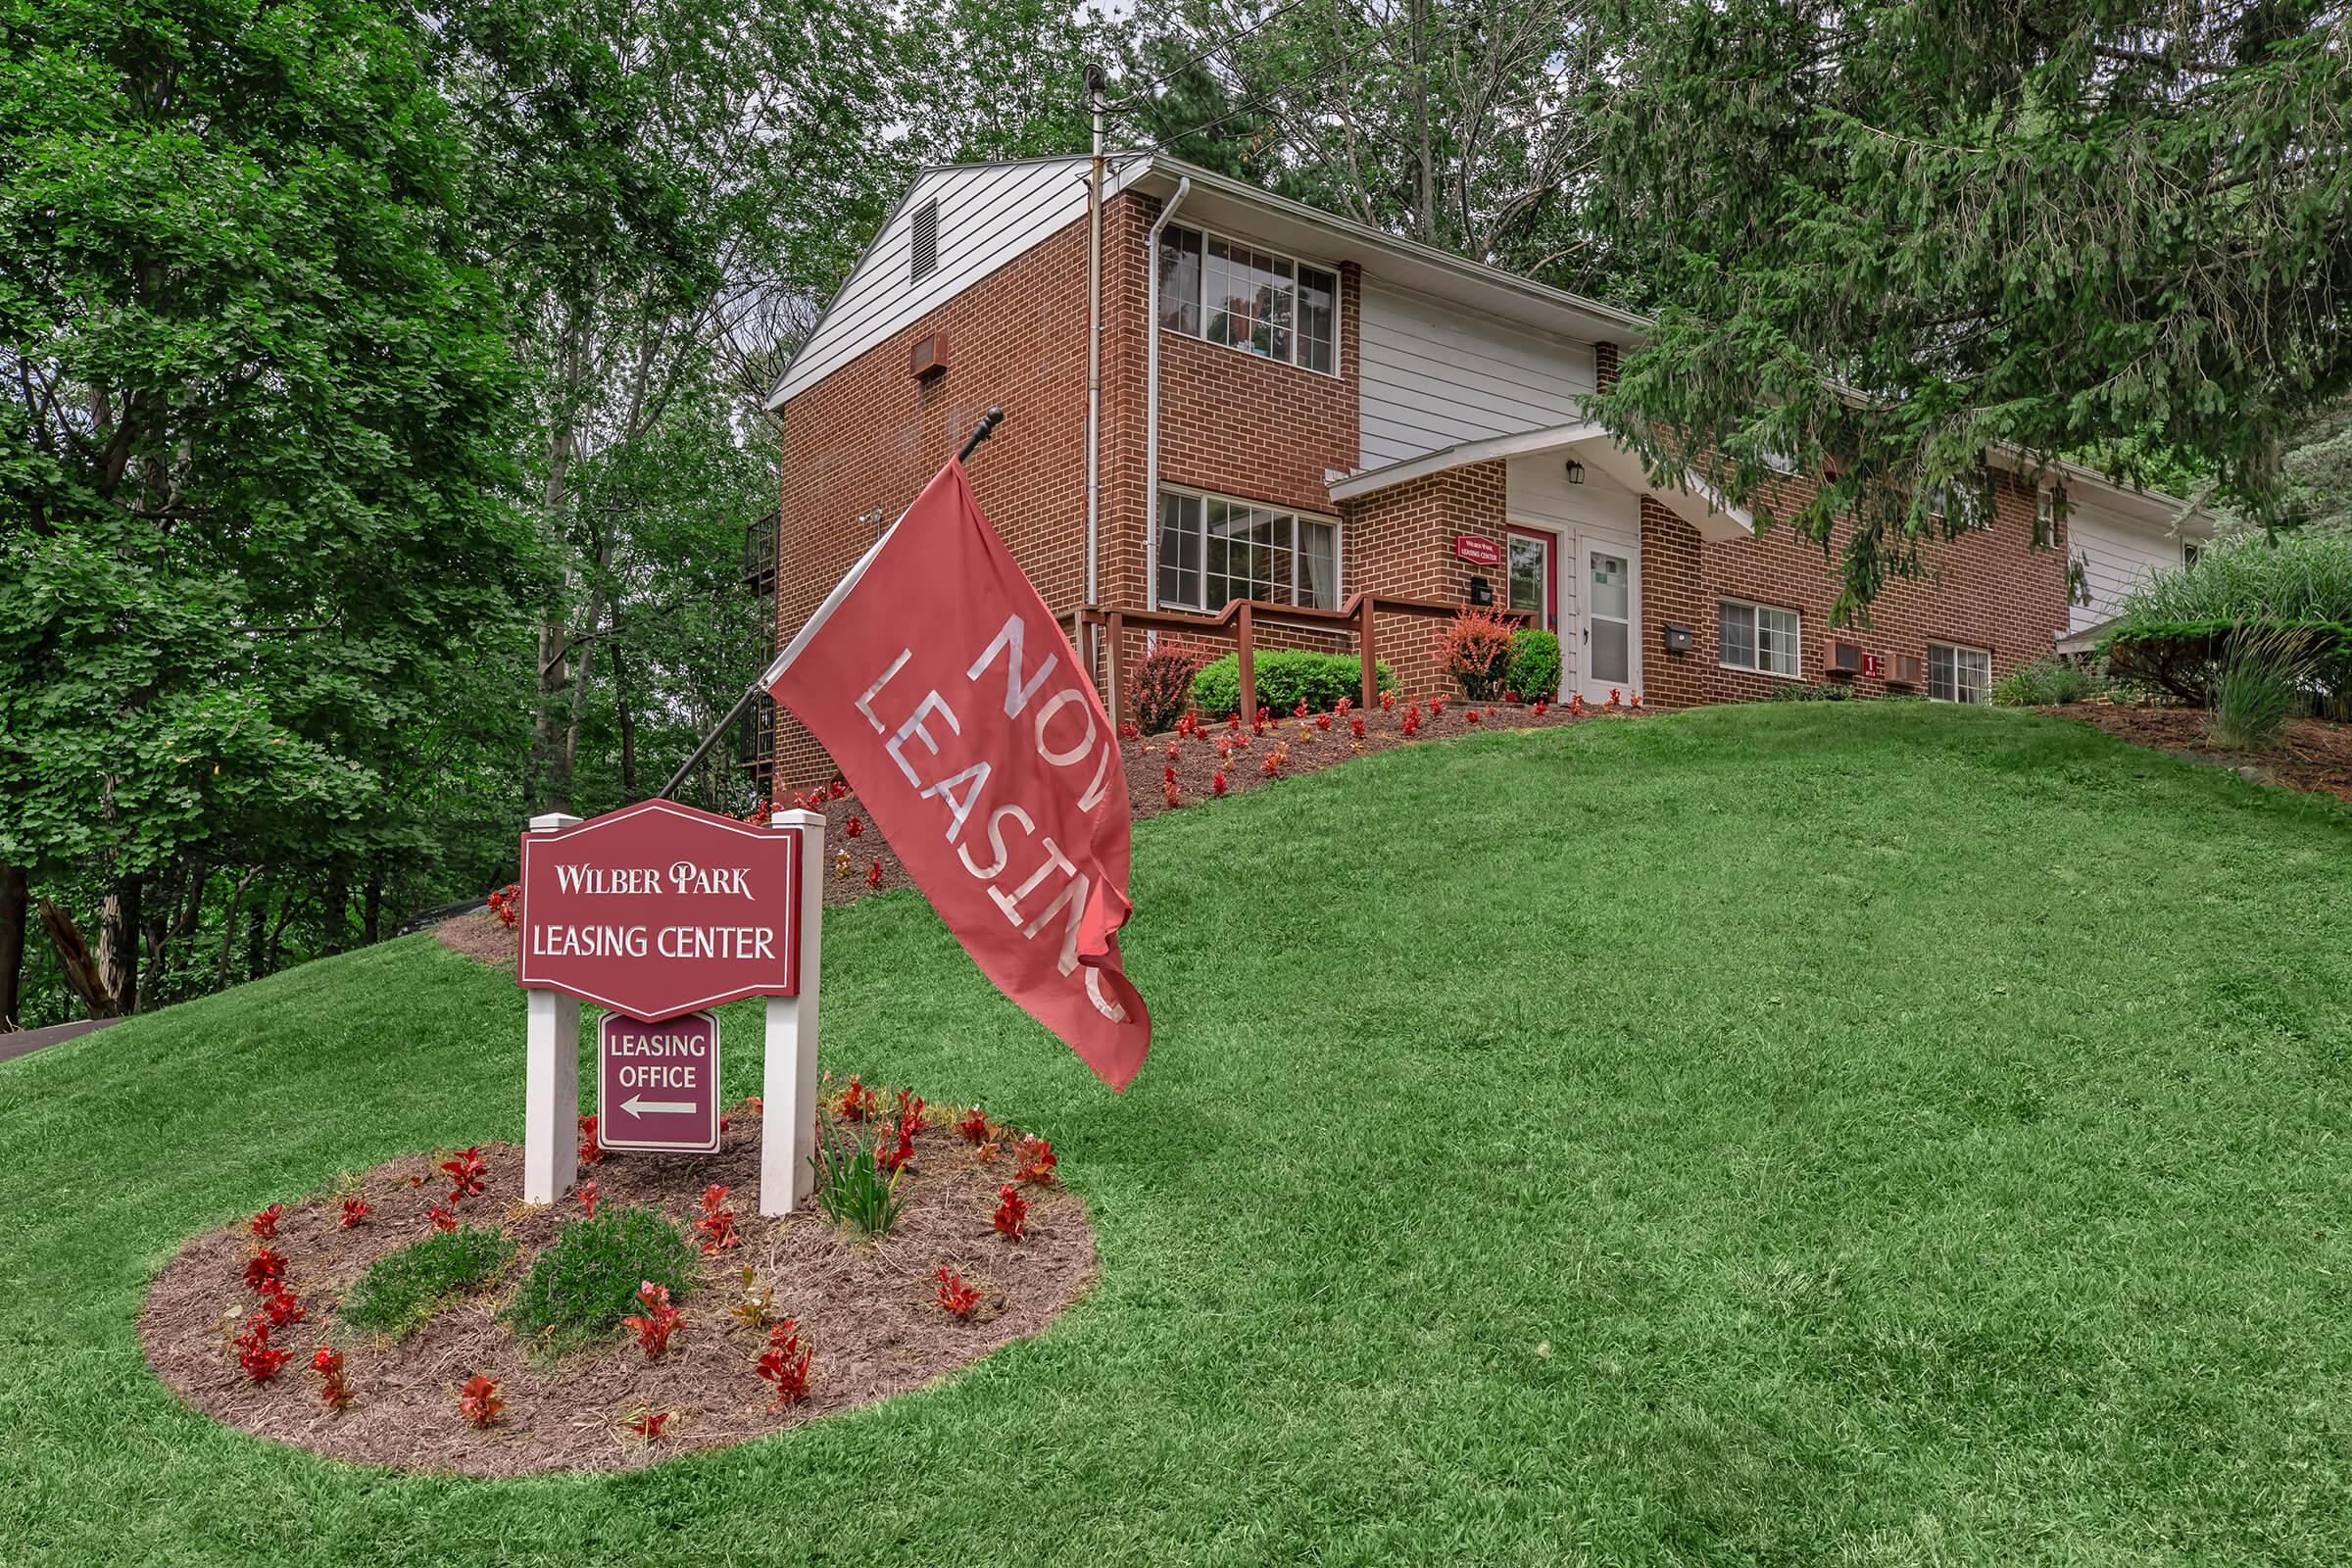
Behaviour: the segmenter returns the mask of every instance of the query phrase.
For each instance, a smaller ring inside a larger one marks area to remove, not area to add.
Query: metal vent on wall
[[[910,227],[910,282],[922,279],[936,269],[939,227],[939,207],[937,198],[927,201],[913,213]]]

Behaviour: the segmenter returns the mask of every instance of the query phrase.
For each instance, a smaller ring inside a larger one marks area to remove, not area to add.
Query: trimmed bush
[[[1465,608],[1456,614],[1437,637],[1436,655],[1441,667],[1458,683],[1466,699],[1474,703],[1492,700],[1502,691],[1513,655],[1513,623],[1489,611]]]
[[[643,1205],[613,1208],[565,1224],[534,1260],[505,1317],[514,1333],[542,1348],[560,1350],[619,1328],[623,1318],[638,1310],[638,1294],[644,1281],[668,1288],[673,1299],[684,1299],[698,1282],[698,1250],[659,1210]]]
[[[1200,669],[1211,661],[1210,650],[1172,638],[1163,640],[1138,663],[1129,694],[1141,732],[1154,735],[1173,727],[1191,704],[1194,682]]]
[[[1767,692],[1765,700],[1775,702],[1810,702],[1854,700],[1855,694],[1849,685],[1829,682],[1810,683],[1780,681],[1774,683]]]
[[[2055,657],[2039,659],[2013,668],[1994,682],[1989,693],[1991,702],[1999,706],[2049,706],[2082,701],[2100,689],[2100,681],[2078,664]]]
[[[2215,540],[2192,564],[2156,571],[2127,594],[2100,649],[2117,680],[2161,690],[2199,706],[2219,701],[2219,686],[2236,645],[2243,640],[2289,639],[2310,679],[2335,712],[2352,711],[2352,534],[2315,530],[2270,538],[2256,531]]]
[[[1256,652],[1253,661],[1257,703],[1286,715],[1302,700],[1311,711],[1329,710],[1343,698],[1353,700],[1360,696],[1360,661],[1354,657],[1285,650]],[[1220,718],[1240,710],[1238,655],[1227,655],[1203,666],[1193,679],[1193,702],[1204,717]],[[1383,692],[1397,689],[1393,672],[1387,661],[1376,661],[1376,679]]]
[[[457,1298],[491,1286],[516,1254],[517,1244],[498,1230],[468,1225],[431,1236],[377,1258],[345,1295],[335,1311],[339,1321],[357,1329],[398,1340],[416,1331]]]
[[[1561,652],[1557,636],[1549,631],[1534,628],[1522,628],[1513,635],[1504,687],[1524,701],[1553,700],[1560,689]]]

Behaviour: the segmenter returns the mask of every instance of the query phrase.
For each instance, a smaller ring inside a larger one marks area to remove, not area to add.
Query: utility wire
[[[1129,113],[1143,106],[1135,100],[1155,92],[1169,81],[1271,23],[1277,18],[1302,4],[1304,0],[1283,0],[1283,2],[1217,42],[1211,44],[1182,63],[1140,86],[1127,90],[1128,102],[1108,107],[1111,114]]]

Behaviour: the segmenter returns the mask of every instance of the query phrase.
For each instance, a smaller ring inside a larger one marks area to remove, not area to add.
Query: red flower
[[[329,1411],[339,1411],[347,1407],[353,1396],[345,1378],[344,1353],[321,1345],[312,1358],[311,1367],[320,1380],[319,1396],[322,1403]]]
[[[499,1382],[479,1373],[468,1379],[462,1388],[459,1406],[462,1417],[477,1428],[486,1428],[499,1421],[505,1400],[498,1394]]]
[[[1033,1135],[1024,1134],[1016,1148],[1016,1181],[1041,1185],[1052,1185],[1058,1161],[1049,1142]]]
[[[909,1136],[920,1132],[929,1124],[925,1115],[926,1103],[920,1096],[914,1094],[908,1089],[902,1088],[896,1091],[896,1111]]]
[[[1342,697],[1334,707],[1333,711],[1336,715],[1345,716],[1350,712],[1354,706],[1352,700],[1347,697]]]
[[[1006,1184],[1000,1188],[1000,1204],[991,1220],[997,1232],[1008,1242],[1018,1243],[1025,1235],[1025,1223],[1029,1206],[1014,1185]]]
[[[1642,705],[1640,693],[1636,691],[1630,696],[1629,708],[1634,710],[1640,710]]]
[[[935,1299],[943,1310],[960,1320],[968,1320],[979,1299],[980,1293],[974,1288],[964,1284],[957,1273],[943,1265],[936,1269],[934,1277],[939,1282]]]
[[[426,1216],[435,1231],[442,1232],[451,1232],[459,1227],[454,1211],[440,1202],[436,1202],[429,1205]]]
[[[874,1156],[877,1167],[884,1172],[896,1175],[910,1160],[913,1152],[910,1132],[902,1118],[893,1121],[882,1140],[878,1141]]]
[[[595,1115],[585,1115],[577,1118],[579,1141],[577,1159],[580,1164],[592,1166],[602,1162],[608,1153],[599,1144],[597,1137],[599,1117]]]
[[[593,1178],[582,1185],[575,1195],[584,1211],[586,1217],[593,1217],[599,1202],[599,1191],[597,1182]]]
[[[845,797],[848,792],[846,780],[838,776],[830,783],[829,792],[832,798],[837,799]]]
[[[258,1295],[267,1296],[277,1294],[286,1272],[286,1259],[270,1248],[265,1246],[258,1249],[245,1267],[244,1280]]]
[[[1366,733],[1365,722],[1361,716],[1350,717],[1350,730],[1352,738],[1359,740],[1363,739]]]
[[[1166,806],[1170,808],[1176,808],[1180,806],[1180,793],[1178,785],[1171,779],[1163,785],[1163,795]]]
[[[1380,705],[1385,710],[1393,710],[1396,702],[1396,695],[1394,691],[1383,691],[1380,695]]]
[[[852,1074],[848,1084],[839,1097],[835,1108],[836,1115],[843,1120],[863,1120],[878,1108],[878,1093],[862,1086],[857,1074]]]
[[[863,824],[861,818],[856,814],[852,814],[846,820],[844,826],[844,833],[847,838],[856,839],[862,836],[863,830]]]
[[[345,1194],[340,1200],[340,1213],[337,1227],[346,1230],[358,1227],[373,1212],[373,1206],[367,1201],[364,1193]]]
[[[263,1299],[263,1312],[273,1331],[304,1320],[305,1312],[297,1298],[282,1289]]]
[[[986,1141],[989,1133],[989,1122],[981,1106],[975,1105],[956,1123],[956,1132],[968,1142],[976,1145]]]
[[[1175,767],[1171,764],[1163,767],[1163,778],[1166,783],[1172,785],[1177,782],[1177,772]]]
[[[1227,776],[1223,770],[1219,769],[1212,774],[1211,788],[1213,796],[1221,798],[1227,794],[1228,786]]]
[[[466,1197],[480,1195],[484,1189],[485,1163],[480,1157],[480,1145],[461,1151],[454,1158],[441,1162],[438,1168],[450,1176],[452,1189],[447,1201],[453,1205]]]
[[[1540,717],[1546,712],[1548,705],[1544,699],[1538,699],[1533,705],[1533,712]]]
[[[1329,712],[1315,715],[1315,727],[1320,730],[1329,730],[1332,726],[1332,716]]]
[[[1124,740],[1134,740],[1140,738],[1140,731],[1138,725],[1132,720],[1122,720],[1119,726],[1120,737]]]
[[[285,1212],[283,1202],[274,1202],[257,1213],[249,1221],[249,1231],[256,1238],[266,1242],[275,1238],[278,1224]]]
[[[730,1208],[722,1206],[729,1191],[725,1185],[713,1184],[705,1189],[702,1199],[703,1213],[694,1221],[695,1229],[704,1234],[701,1250],[706,1256],[741,1246],[742,1238],[735,1229],[735,1212]]]
[[[261,1384],[274,1379],[294,1352],[271,1345],[272,1324],[265,1313],[255,1313],[247,1322],[244,1328],[233,1340],[237,1361],[252,1383]]]
[[[649,1361],[657,1359],[663,1353],[669,1339],[684,1314],[670,1304],[668,1288],[651,1281],[643,1281],[637,1298],[646,1308],[646,1313],[627,1315],[621,1322],[636,1332],[638,1344]],[[726,1189],[718,1188],[722,1197]]]
[[[876,861],[869,865],[864,881],[868,888],[878,887],[882,881],[883,873],[881,862]]]
[[[1466,721],[1474,724],[1480,722],[1482,717],[1481,713],[1476,708],[1466,710],[1465,714]]]
[[[807,1398],[812,1347],[799,1335],[796,1319],[787,1318],[770,1328],[766,1349],[756,1359],[757,1375],[771,1384],[777,1391],[773,1407],[779,1409]]]
[[[668,1410],[655,1410],[647,1409],[625,1423],[627,1427],[649,1441],[657,1441],[662,1437],[663,1429],[675,1412]]]

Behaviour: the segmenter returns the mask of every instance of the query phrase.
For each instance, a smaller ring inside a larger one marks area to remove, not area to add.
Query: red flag
[[[1121,971],[1116,934],[1129,915],[1130,808],[1116,735],[1096,689],[1062,630],[979,509],[959,462],[951,462],[836,588],[767,672],[767,688],[825,747],[938,912],[990,980],[1076,1052],[1113,1089],[1123,1089],[1143,1062],[1151,1040],[1148,1010]]]

